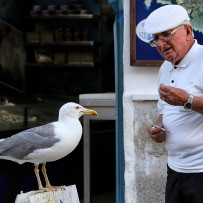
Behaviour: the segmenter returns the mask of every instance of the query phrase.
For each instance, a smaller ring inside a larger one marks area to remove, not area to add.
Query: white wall
[[[157,91],[157,79],[159,68],[157,67],[130,67],[130,17],[129,0],[123,0],[124,8],[124,42],[123,53],[124,75],[124,92],[123,96],[124,116],[124,139],[125,161],[125,203],[148,203],[146,202],[154,203],[164,203],[164,195],[166,175],[166,163],[167,155],[163,145],[154,143],[149,137],[147,131],[148,126],[155,122],[159,114],[156,106],[158,94]]]

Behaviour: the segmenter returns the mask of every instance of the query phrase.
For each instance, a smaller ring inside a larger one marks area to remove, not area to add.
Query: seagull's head
[[[72,102],[70,102],[65,104],[60,108],[59,113],[59,121],[60,119],[71,118],[78,118],[78,119],[84,114],[88,114],[94,116],[98,116],[98,113],[96,111],[89,109],[87,109],[80,105]]]

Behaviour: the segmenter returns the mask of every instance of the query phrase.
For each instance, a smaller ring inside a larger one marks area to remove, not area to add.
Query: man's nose
[[[161,38],[159,38],[157,42],[157,46],[162,47],[164,45],[165,45],[166,42],[165,39]]]

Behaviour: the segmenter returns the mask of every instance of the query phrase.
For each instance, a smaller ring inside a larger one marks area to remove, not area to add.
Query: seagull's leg
[[[47,191],[49,191],[59,189],[63,189],[66,187],[64,186],[51,186],[51,185],[48,178],[46,171],[46,165],[44,162],[42,165],[42,172],[44,176],[46,184],[46,188],[43,188]]]
[[[44,189],[41,182],[40,178],[39,173],[38,165],[36,165],[34,169],[35,174],[37,179],[39,190],[40,190]]]
[[[52,188],[52,186],[50,184],[46,171],[46,166],[44,162],[42,165],[42,172],[44,176],[46,184],[46,188]]]

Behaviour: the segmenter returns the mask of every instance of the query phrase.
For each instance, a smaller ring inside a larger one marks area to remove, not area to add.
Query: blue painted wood
[[[114,33],[114,38],[115,60],[115,82],[116,104],[116,203],[124,203],[125,201],[125,188],[124,173],[125,169],[124,158],[124,143],[123,134],[124,136],[123,129],[123,76],[123,1],[121,0],[109,0],[107,1],[111,4],[115,11]]]

